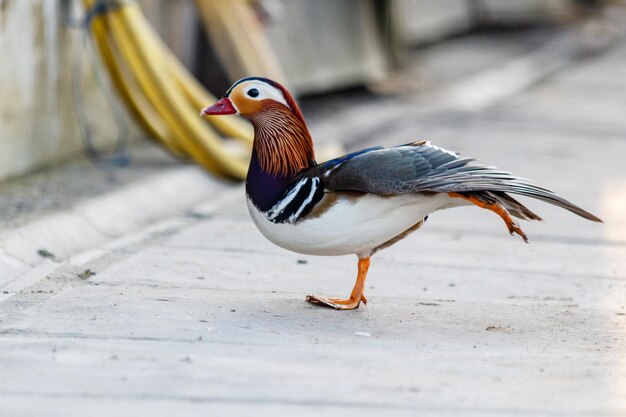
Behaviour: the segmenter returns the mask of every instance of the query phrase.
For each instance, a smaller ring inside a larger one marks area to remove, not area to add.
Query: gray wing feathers
[[[360,155],[346,162],[325,179],[326,187],[332,190],[344,190],[361,191],[384,195],[391,195],[401,193],[413,192],[414,182],[418,179],[426,179],[438,169],[448,163],[454,163],[460,158],[455,154],[446,152],[433,147],[421,146],[405,146],[393,148],[377,150]]]
[[[535,220],[542,221],[541,217],[536,214],[512,197],[504,192],[497,192],[499,191],[491,192],[483,192],[489,198],[503,206],[512,216],[526,220]]]
[[[369,152],[353,158],[324,178],[325,188],[335,191],[345,190],[366,192],[381,195],[389,195],[418,192],[458,193],[477,192],[511,193],[538,199],[566,209],[582,217],[595,221],[600,219],[555,194],[551,191],[536,185],[529,180],[515,176],[508,172],[492,167],[474,164],[474,159],[460,157],[456,154],[431,145],[427,144],[419,146],[409,145]]]

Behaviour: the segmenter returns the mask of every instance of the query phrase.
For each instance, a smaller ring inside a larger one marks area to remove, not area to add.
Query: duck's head
[[[252,119],[256,116],[267,112],[286,111],[292,113],[294,117],[304,122],[303,116],[294,99],[287,89],[279,83],[269,79],[260,77],[246,77],[234,83],[219,101],[203,110],[203,115],[217,115],[238,114],[248,119]]]
[[[294,99],[287,89],[275,81],[260,77],[248,77],[240,80],[233,84],[223,97],[214,104],[204,109],[202,114],[207,116],[237,114],[248,119],[252,122],[255,131],[254,150],[262,169],[273,175],[290,176],[305,168],[315,164],[314,159],[313,145],[303,116]]]

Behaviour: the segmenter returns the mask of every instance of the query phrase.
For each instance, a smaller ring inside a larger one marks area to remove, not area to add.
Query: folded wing
[[[303,176],[315,176],[321,178],[327,191],[358,191],[387,196],[408,193],[425,192],[448,193],[476,193],[494,195],[518,203],[509,196],[501,197],[504,192],[535,198],[566,209],[584,218],[600,222],[599,218],[544,188],[540,187],[528,180],[496,168],[477,164],[470,158],[463,158],[457,154],[423,141],[391,148],[372,148],[321,164],[304,173]]]

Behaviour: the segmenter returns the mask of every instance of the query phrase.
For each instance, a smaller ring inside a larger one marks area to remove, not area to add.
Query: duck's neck
[[[255,134],[251,160],[246,182],[246,191],[251,200],[260,210],[265,211],[270,209],[298,173],[305,169],[316,166],[312,140],[303,118],[295,115],[286,108],[277,106],[258,113],[249,118],[253,125]]]

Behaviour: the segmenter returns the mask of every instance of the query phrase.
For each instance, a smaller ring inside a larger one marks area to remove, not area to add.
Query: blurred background
[[[374,0],[370,1],[238,0],[230,2],[180,0],[138,1],[148,22],[158,33],[173,53],[209,91],[220,96],[234,80],[247,75],[265,75],[283,82],[307,104],[307,98],[360,87],[372,95],[422,94],[440,85],[516,59],[522,54],[538,49],[570,29],[584,32],[577,51],[606,48],[617,39],[622,28],[623,3],[618,1],[549,0]],[[80,132],[80,123],[94,124],[92,136],[98,148],[110,148],[119,137],[112,108],[125,100],[116,89],[110,102],[105,91],[113,87],[111,69],[104,66],[98,47],[84,41],[83,36],[93,38],[88,28],[81,27],[88,5],[112,9],[126,1],[87,2],[63,0],[1,0],[0,5],[0,91],[4,99],[0,105],[1,124],[0,181],[19,176],[77,155],[84,147]],[[123,110],[123,122],[130,125],[128,137],[135,141],[147,135],[126,105]],[[552,51],[555,61],[561,60],[562,49],[573,48],[568,42],[562,42]],[[537,77],[517,72],[516,77]]]
[[[320,415],[507,415],[626,416],[626,1],[615,0],[0,0],[0,416],[208,415]],[[201,118],[198,112],[221,96],[233,81],[250,74],[279,80],[295,94],[311,129],[319,161],[366,146],[402,144],[421,139],[534,180],[603,219],[605,224],[587,222],[555,206],[523,200],[546,221],[522,223],[531,245],[509,236],[501,221],[491,212],[470,207],[433,213],[420,232],[377,255],[367,283],[368,306],[343,314],[310,306],[302,300],[307,292],[341,296],[353,283],[353,260],[295,254],[271,245],[254,227],[247,212],[241,180],[245,177],[252,138],[251,126],[238,117]]]
[[[252,132],[242,120],[196,120],[197,111],[222,95],[234,80],[251,75],[266,76],[284,83],[299,99],[317,142],[320,160],[371,143],[395,144],[440,134],[444,145],[464,148],[461,141],[446,142],[448,136],[463,133],[463,124],[447,135],[438,128],[467,120],[469,114],[488,114],[502,122],[507,117],[497,105],[564,69],[591,62],[601,62],[623,46],[625,4],[619,0],[319,0],[236,0],[225,2],[210,0],[117,1],[111,0],[1,0],[0,5],[0,148],[0,226],[8,226],[30,213],[62,207],[74,201],[191,161],[220,177],[243,179]],[[551,130],[568,130],[574,122],[584,129],[601,124],[623,129],[624,101],[614,93],[623,87],[626,59],[611,58],[611,63],[594,70],[575,100],[566,100],[574,83],[544,95],[508,121],[513,129],[546,128],[545,119],[550,119]],[[605,86],[593,107],[579,97],[601,85]],[[554,120],[572,112],[579,114],[554,129]]]

